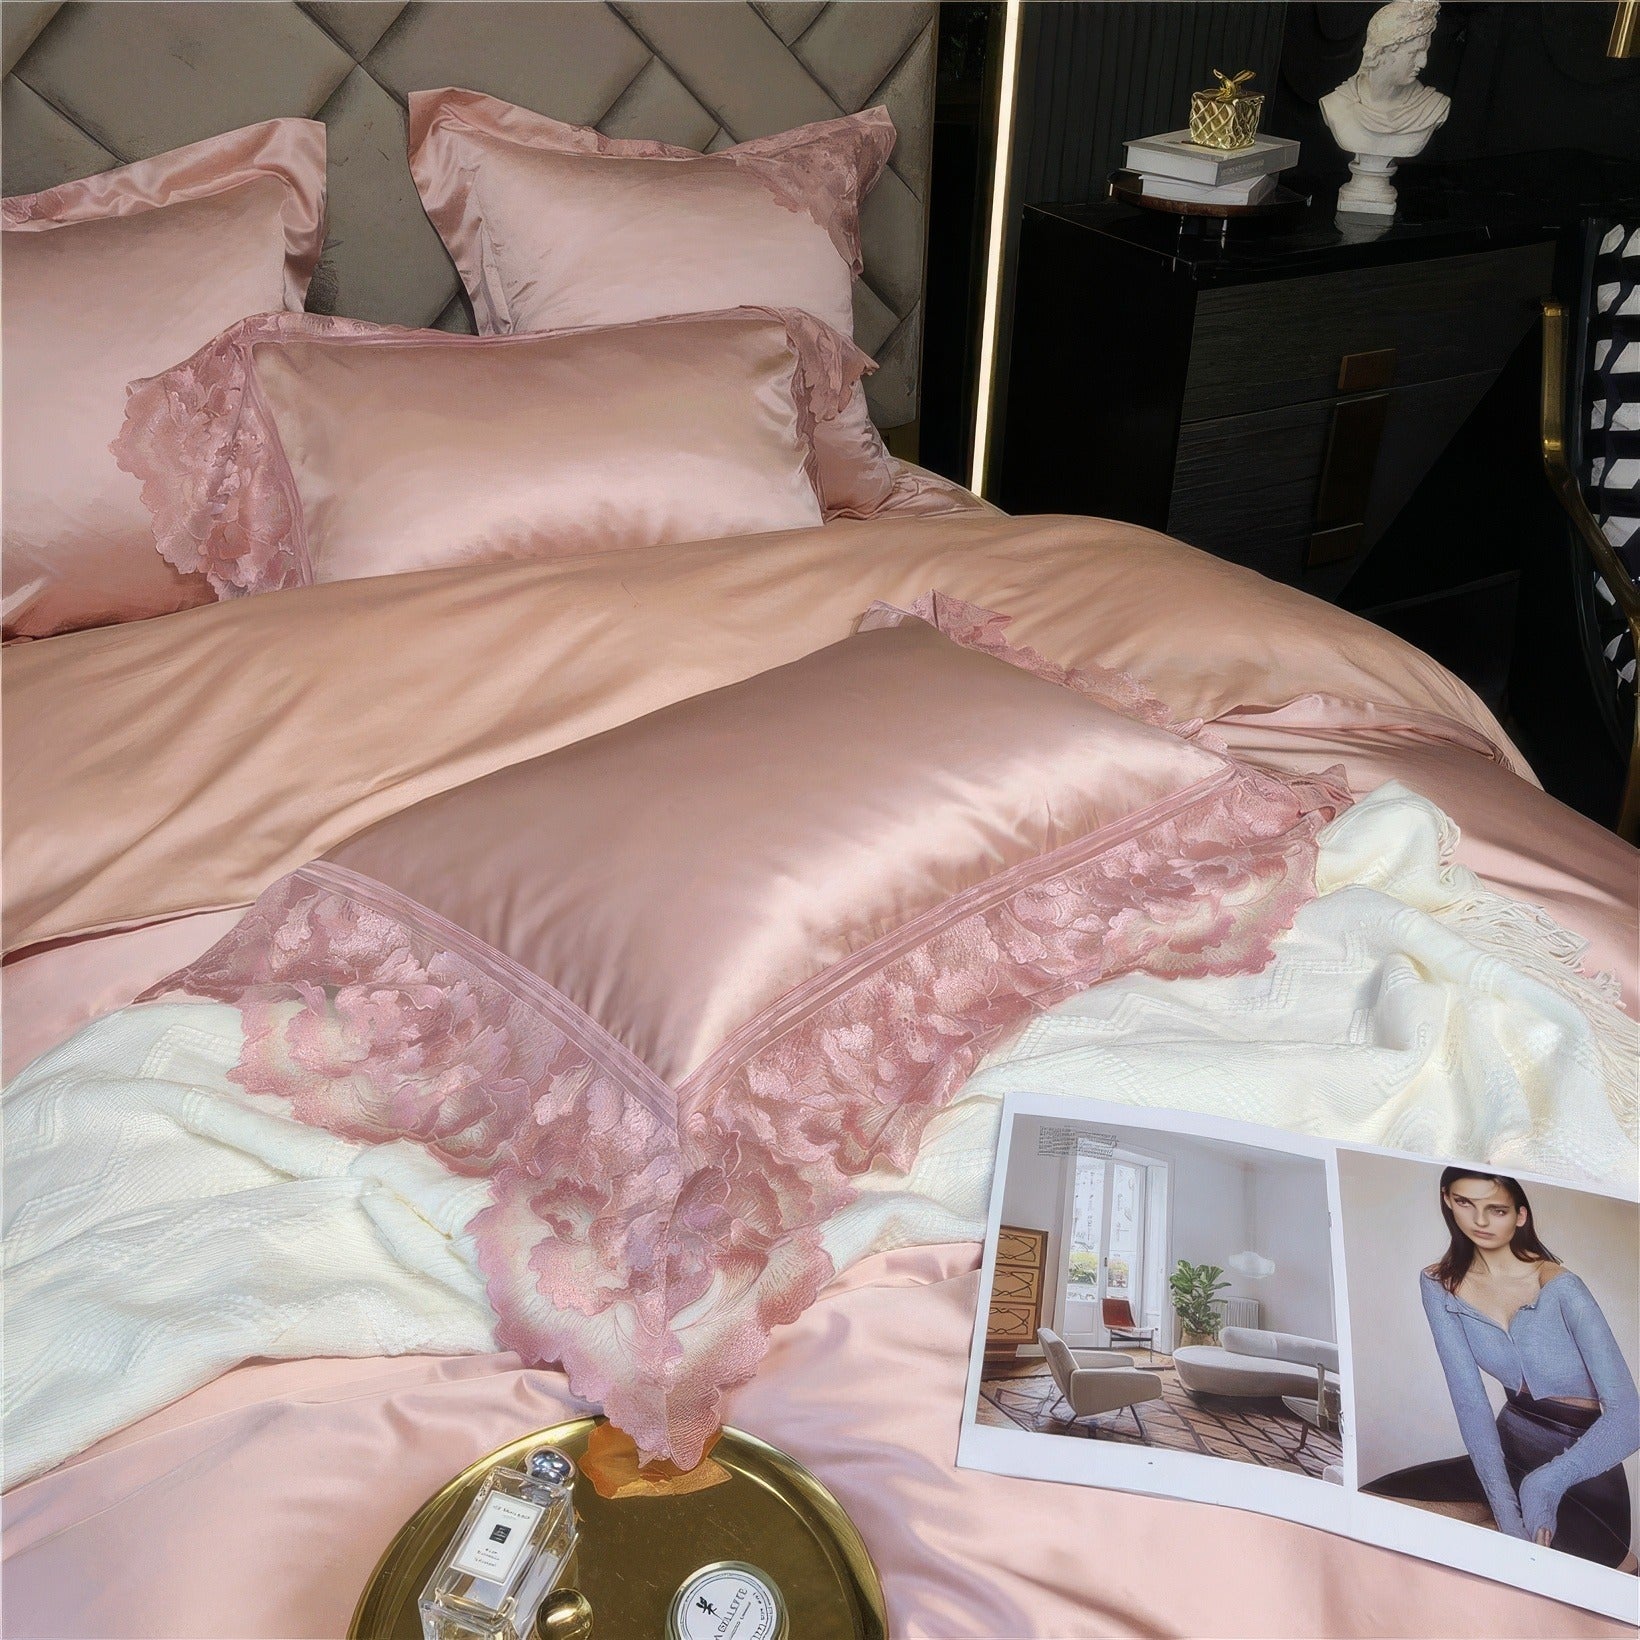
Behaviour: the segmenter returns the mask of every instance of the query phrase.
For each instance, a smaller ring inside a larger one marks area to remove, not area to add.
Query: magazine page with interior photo
[[[1057,1096],[1009,1095],[1004,1107],[957,1464],[1015,1476],[1184,1498],[1277,1515],[1495,1579],[1633,1623],[1640,1615],[1640,1206],[1633,1198],[1212,1118]]]

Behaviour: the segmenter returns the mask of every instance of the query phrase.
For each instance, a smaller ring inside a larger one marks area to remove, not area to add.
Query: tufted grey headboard
[[[405,100],[411,90],[451,85],[475,89],[619,136],[643,136],[708,150],[882,102],[900,130],[895,154],[862,213],[866,272],[856,288],[856,337],[882,366],[867,384],[874,416],[886,428],[916,417],[932,122],[935,6],[927,0],[724,0],[600,3],[578,0],[217,0],[158,4],[108,0],[7,0],[0,8],[4,193],[28,193],[272,116],[303,115],[321,118],[329,130],[328,278],[322,306],[377,322],[471,330],[472,320],[454,268],[420,208],[405,157]]]

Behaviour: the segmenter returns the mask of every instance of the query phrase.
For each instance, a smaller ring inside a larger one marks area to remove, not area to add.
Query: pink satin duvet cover
[[[7,976],[7,1023],[50,1039],[49,1008],[83,1015],[135,992],[219,937],[225,917],[290,868],[423,797],[837,642],[875,598],[905,604],[934,586],[1018,616],[1011,635],[1061,662],[1130,670],[1181,719],[1206,719],[1236,756],[1304,775],[1341,762],[1358,794],[1394,777],[1432,797],[1464,828],[1459,857],[1499,889],[1535,901],[1592,943],[1588,966],[1616,970],[1636,1006],[1637,854],[1538,791],[1486,709],[1434,663],[1360,621],[1143,531],[1085,520],[969,516],[886,521],[578,560],[418,574],[310,588],[29,646],[5,656]],[[882,1572],[896,1636],[1619,1634],[1619,1625],[1472,1578],[1250,1513],[960,1472],[953,1465],[977,1285],[975,1247],[894,1253],[859,1264],[774,1339],[756,1378],[728,1395],[726,1420],[789,1449],[834,1490],[855,1518]],[[4,1632],[9,1635],[336,1635],[395,1528],[451,1474],[498,1444],[578,1410],[561,1375],[503,1356],[248,1365],[5,1497]],[[198,1553],[199,1521],[214,1522],[211,1553]]]

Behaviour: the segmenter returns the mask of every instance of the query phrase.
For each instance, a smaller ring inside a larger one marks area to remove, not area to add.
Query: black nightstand
[[[1507,671],[1518,575],[1543,495],[1536,451],[1536,332],[1541,300],[1554,292],[1557,251],[1566,229],[1636,191],[1624,166],[1583,154],[1557,153],[1445,167],[1406,165],[1397,177],[1402,213],[1391,223],[1338,224],[1330,192],[1284,218],[1198,223],[1109,203],[1033,206],[1024,212],[998,501],[1010,512],[1074,511],[1138,522],[1355,608],[1412,637],[1494,695]]]

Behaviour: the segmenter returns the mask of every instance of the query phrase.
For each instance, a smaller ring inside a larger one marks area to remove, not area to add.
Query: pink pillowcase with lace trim
[[[657,141],[615,139],[476,92],[447,88],[410,93],[409,161],[426,213],[451,252],[485,335],[624,322],[749,304],[807,311],[852,339],[854,279],[861,273],[860,208],[892,152],[896,132],[886,109],[877,108],[739,144],[708,155]],[[896,477],[861,391],[856,391],[840,415],[817,431],[822,497],[827,516],[868,516],[887,500]]]
[[[307,584],[508,558],[560,556],[819,525],[813,433],[817,420],[836,414],[870,360],[809,315],[745,308],[635,324],[481,339],[312,316],[265,317],[233,327],[180,366],[132,386],[126,423],[113,449],[120,466],[140,479],[160,555],[179,571],[203,574],[220,598]]]
[[[120,429],[129,381],[168,367],[247,315],[301,307],[322,245],[325,192],[325,126],[315,121],[278,118],[40,193],[4,200],[4,634],[32,637],[163,614],[212,600],[209,586],[157,557],[136,483],[116,466],[108,446]]]
[[[1032,1012],[1120,971],[1193,974],[1255,971],[1312,888],[1316,833],[1335,796],[1256,772],[1182,732],[1135,720],[1123,706],[1166,717],[1128,678],[1063,670],[1005,643],[1002,618],[936,598],[919,607],[944,627],[879,608],[853,637],[739,684],[697,697],[410,807],[272,886],[231,936],[158,989],[237,1002],[247,1035],[236,1078],[251,1090],[290,1098],[299,1117],[355,1139],[418,1141],[454,1173],[489,1177],[492,1201],[471,1223],[504,1345],[532,1361],[562,1361],[578,1394],[599,1401],[645,1452],[692,1466],[717,1423],[720,1391],[751,1376],[775,1325],[800,1315],[834,1274],[821,1234],[873,1164],[905,1169],[927,1124],[984,1052]]]

